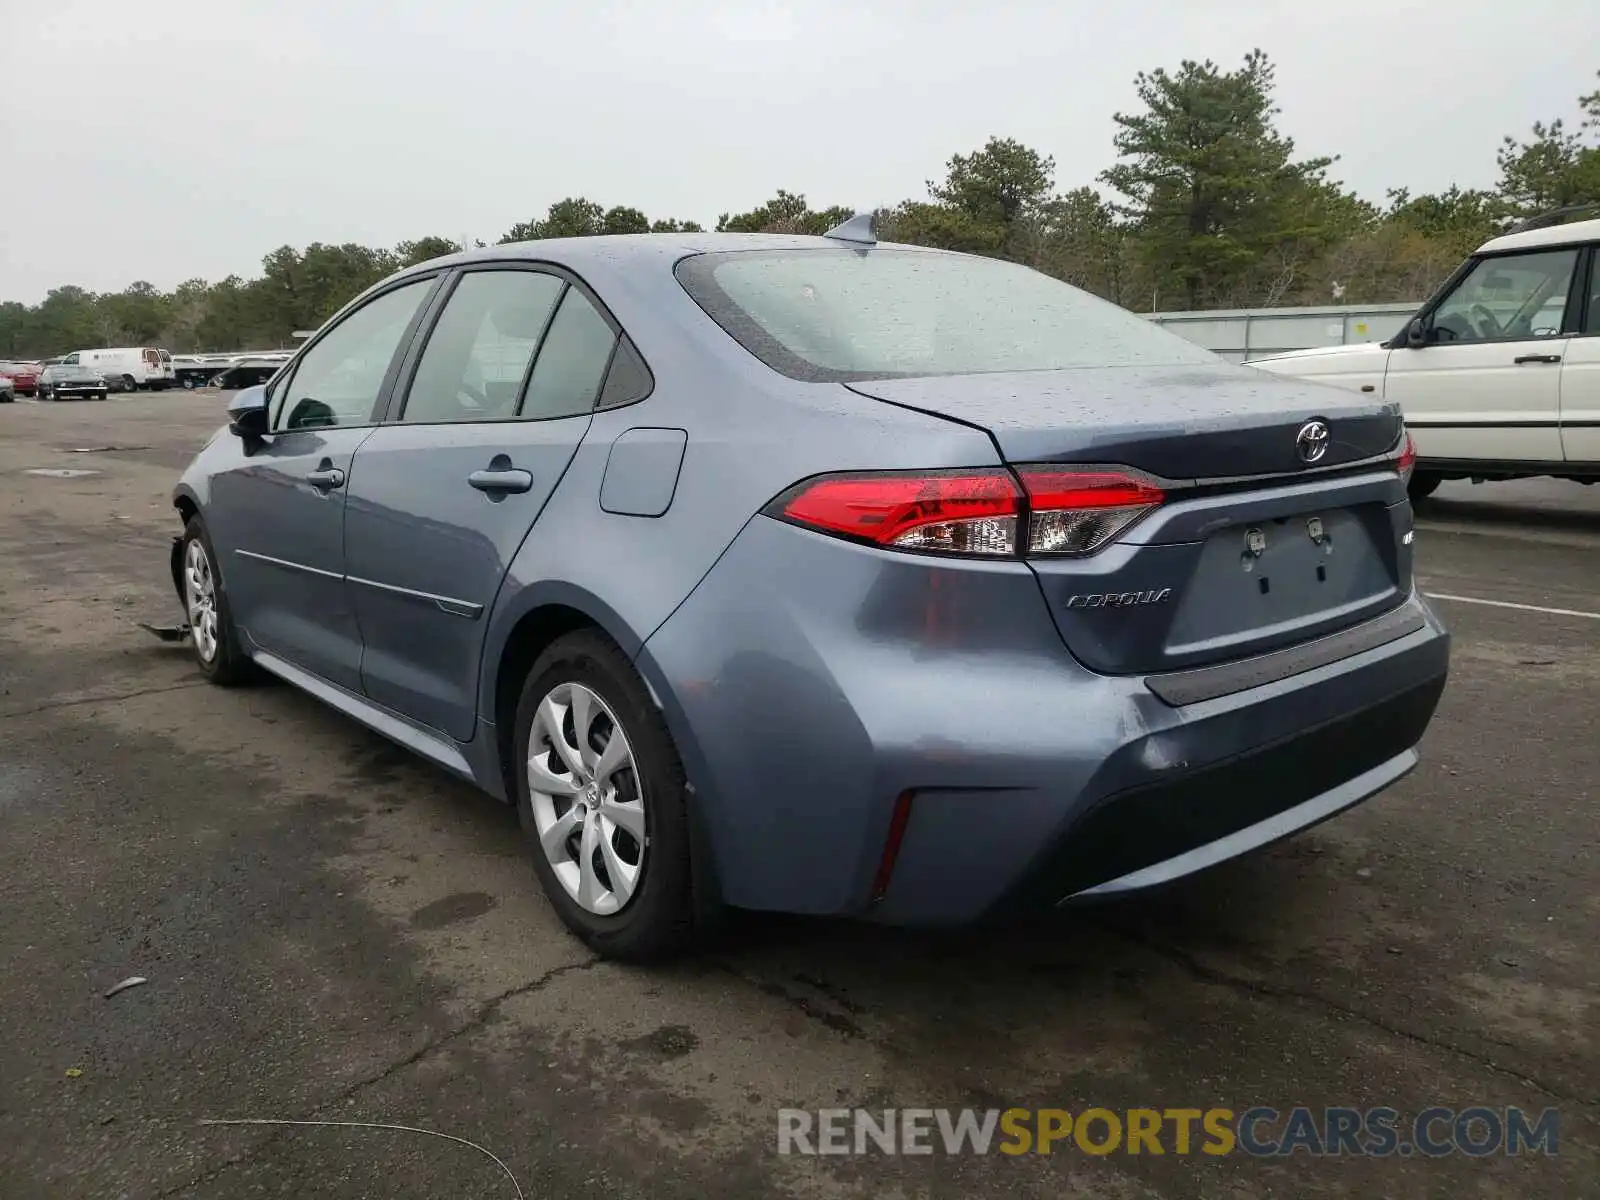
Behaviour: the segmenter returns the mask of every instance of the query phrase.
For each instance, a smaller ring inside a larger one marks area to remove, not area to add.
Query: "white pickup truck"
[[[1418,463],[1410,485],[1414,500],[1427,496],[1445,479],[1487,480],[1549,475],[1595,483],[1600,472],[1600,219],[1543,225],[1538,219],[1482,245],[1390,341],[1304,350],[1252,360],[1249,365],[1282,375],[1309,378],[1398,401],[1417,447]]]

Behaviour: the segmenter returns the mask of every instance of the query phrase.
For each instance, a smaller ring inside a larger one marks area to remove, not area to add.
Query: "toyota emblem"
[[[1328,425],[1322,419],[1307,421],[1300,429],[1295,440],[1295,450],[1302,463],[1311,464],[1318,462],[1326,455],[1330,442],[1330,433]]]

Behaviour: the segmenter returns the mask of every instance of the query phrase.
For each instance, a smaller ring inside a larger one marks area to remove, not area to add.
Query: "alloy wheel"
[[[615,915],[627,905],[639,887],[648,841],[646,816],[633,749],[615,712],[591,689],[574,681],[554,686],[537,705],[530,734],[527,767],[532,814],[539,843],[561,885],[583,910],[599,916]]]
[[[191,538],[185,554],[184,591],[192,638],[202,662],[209,664],[215,660],[219,644],[219,628],[215,579],[206,550],[198,538]]]

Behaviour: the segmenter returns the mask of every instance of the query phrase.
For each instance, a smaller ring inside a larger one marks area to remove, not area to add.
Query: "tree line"
[[[1013,139],[995,137],[970,154],[955,154],[921,197],[878,211],[880,238],[1020,261],[1136,311],[1406,301],[1424,297],[1468,252],[1522,215],[1600,201],[1600,89],[1577,98],[1575,125],[1558,118],[1502,142],[1497,186],[1418,195],[1396,187],[1379,204],[1357,196],[1332,177],[1337,158],[1304,156],[1276,126],[1275,68],[1258,49],[1233,70],[1196,60],[1137,76],[1138,111],[1114,115],[1117,161],[1092,184],[1058,191],[1053,159]],[[40,357],[94,345],[159,344],[176,352],[257,349],[290,345],[294,331],[315,328],[352,296],[395,270],[463,248],[456,239],[428,236],[384,250],[351,243],[278,248],[264,258],[258,278],[192,279],[166,292],[140,281],[117,293],[93,293],[72,285],[55,288],[39,304],[0,303],[0,357]],[[649,218],[642,210],[575,197],[557,201],[543,216],[514,225],[500,240],[702,230],[694,221]],[[716,231],[821,233],[852,214],[845,206],[813,208],[802,193],[781,190],[758,209],[719,216]]]

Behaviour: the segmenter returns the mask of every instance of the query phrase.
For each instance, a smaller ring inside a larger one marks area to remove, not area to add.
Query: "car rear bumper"
[[[1449,634],[1415,594],[1387,615],[1384,637],[1351,638],[1346,656],[1307,655],[1302,670],[1239,674],[1236,689],[1220,695],[1214,676],[1191,682],[1192,703],[1172,703],[1174,678],[1105,677],[1086,670],[1066,652],[1032,574],[1020,563],[943,561],[860,548],[760,517],[750,524],[686,603],[647,641],[639,660],[681,748],[723,897],[734,906],[854,915],[903,924],[962,924],[987,915],[1164,884],[1314,824],[1382,790],[1409,770],[1448,675]],[[898,802],[910,813],[883,888],[885,853]]]
[[[1027,909],[1109,896],[1161,886],[1302,831],[1357,804],[1396,782],[1418,764],[1417,746],[1446,683],[1443,672],[1406,691],[1229,759],[1139,784],[1084,805],[1006,899],[1006,905]],[[1147,757],[1152,748],[1148,741],[1128,748]],[[1233,719],[1249,719],[1248,707]]]

